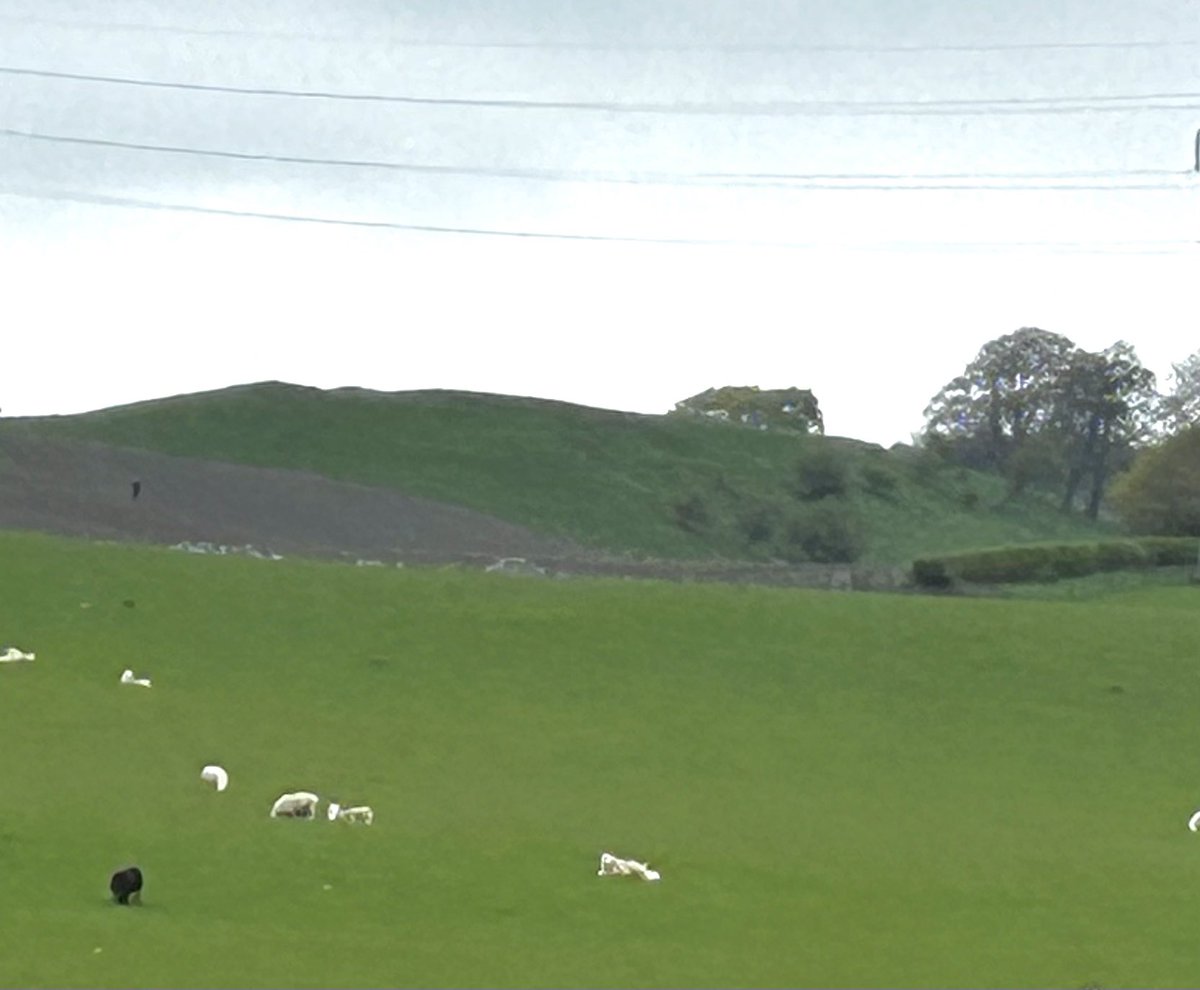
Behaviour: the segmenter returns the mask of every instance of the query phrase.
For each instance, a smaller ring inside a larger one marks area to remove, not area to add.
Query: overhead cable
[[[753,116],[807,115],[820,116],[890,116],[1095,113],[1195,110],[1200,107],[1200,92],[1165,92],[1075,97],[1027,97],[914,101],[784,100],[756,102],[651,102],[532,100],[495,98],[436,97],[254,87],[184,82],[0,66],[0,74],[148,88],[256,96],[496,109],[589,111],[648,114]],[[1157,101],[1192,101],[1166,103]]]
[[[1012,174],[932,173],[928,174],[780,173],[665,173],[661,172],[625,173],[578,170],[491,167],[298,156],[131,142],[0,128],[0,137],[110,149],[270,163],[398,171],[410,173],[561,182],[693,186],[724,188],[774,188],[835,191],[904,190],[1014,190],[1174,191],[1188,186],[1162,183],[1084,182],[1080,179],[1116,179],[1151,176],[1186,178],[1196,174],[1190,171],[1155,169]]]

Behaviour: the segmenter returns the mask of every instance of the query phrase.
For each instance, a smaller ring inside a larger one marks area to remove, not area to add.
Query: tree
[[[1171,390],[1162,398],[1162,416],[1164,429],[1169,434],[1176,434],[1193,425],[1200,424],[1200,350],[1178,363],[1172,364],[1172,372],[1170,376]]]
[[[1077,348],[1054,390],[1050,427],[1059,434],[1065,465],[1065,476],[1062,503],[1063,511],[1071,511],[1082,482],[1090,482],[1085,512],[1090,519],[1097,519],[1107,482],[1113,473],[1128,464],[1136,448],[1149,441],[1156,419],[1155,374],[1142,366],[1132,346],[1122,340],[1098,354]]]
[[[816,397],[810,390],[795,388],[762,390],[755,386],[726,386],[718,389],[711,388],[694,396],[677,402],[671,415],[699,415],[747,425],[759,429],[779,429],[806,434],[824,434],[823,420]]]
[[[1156,446],[1144,449],[1136,457],[1129,471],[1114,483],[1111,500],[1126,523],[1136,532],[1158,535],[1187,536],[1200,536],[1200,425],[1191,425]]]
[[[926,407],[926,438],[967,466],[997,470],[1008,476],[1014,493],[1019,493],[1031,479],[1030,460],[1015,457],[1050,423],[1054,392],[1076,348],[1067,337],[1033,327],[1025,327],[987,343],[961,375],[944,387]]]
[[[1109,477],[1129,461],[1135,448],[1148,441],[1155,422],[1157,396],[1154,375],[1140,364],[1133,348],[1122,340],[1098,354],[1077,347],[1066,337],[1029,326],[987,343],[964,372],[941,390],[926,409],[925,442],[964,465],[998,471],[1007,478],[1014,496],[1033,483],[1062,485],[1062,508],[1071,512],[1081,488],[1087,483],[1086,514],[1096,519]]]

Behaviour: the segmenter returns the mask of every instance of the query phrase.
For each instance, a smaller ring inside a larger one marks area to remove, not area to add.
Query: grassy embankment
[[[856,545],[864,562],[903,564],[918,555],[1032,540],[1087,538],[1115,530],[1061,514],[1051,500],[1031,496],[1008,500],[1000,478],[943,466],[910,450],[883,451],[860,443],[755,431],[738,425],[599,410],[563,403],[454,392],[378,393],[355,389],[331,391],[268,383],[148,402],[75,416],[5,421],[5,426],[211,459],[310,470],[334,478],[397,488],[416,495],[454,502],[598,548],[666,558],[811,559],[810,546]]]

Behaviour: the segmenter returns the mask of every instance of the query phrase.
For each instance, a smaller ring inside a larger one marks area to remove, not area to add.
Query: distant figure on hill
[[[141,488],[141,482],[137,480],[132,481],[132,499],[136,500],[140,494]]]
[[[138,867],[134,866],[120,870],[113,874],[110,883],[110,889],[115,900],[118,904],[129,905],[132,897],[135,903],[140,903],[140,894],[143,884],[143,875]]]

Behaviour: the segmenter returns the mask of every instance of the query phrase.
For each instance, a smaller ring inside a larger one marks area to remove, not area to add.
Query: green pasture
[[[0,665],[0,985],[7,987],[768,987],[1187,987],[1199,985],[1200,837],[1185,826],[1200,803],[1200,603],[1188,587],[1154,588],[1085,601],[1016,601],[833,593],[630,581],[544,580],[449,570],[386,569],[199,555],[0,533],[0,641],[37,651],[35,663]],[[297,788],[376,809],[374,826],[268,819],[274,797]],[[660,884],[595,876],[601,850],[648,860],[664,874]],[[145,870],[144,906],[124,909],[108,902],[109,872],[131,862]],[[209,761],[229,769],[230,789],[218,795],[198,779]],[[124,667],[154,679],[151,690],[117,685]]]

